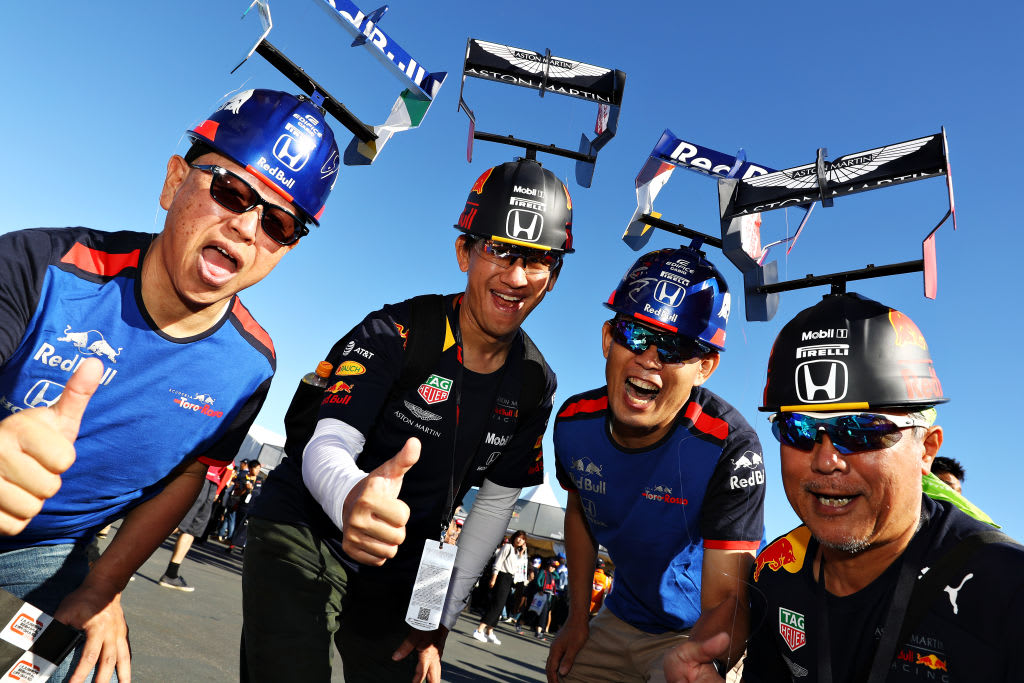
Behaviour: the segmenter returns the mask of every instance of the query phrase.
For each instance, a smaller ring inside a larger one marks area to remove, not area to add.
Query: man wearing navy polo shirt
[[[557,413],[554,438],[558,479],[568,491],[565,536],[569,574],[570,610],[568,620],[551,649],[547,664],[548,681],[663,681],[663,654],[686,639],[697,620],[732,633],[736,644],[725,666],[740,657],[747,628],[745,579],[763,533],[764,470],[760,445],[754,431],[733,407],[702,386],[716,370],[724,343],[730,301],[726,283],[716,268],[694,249],[684,248],[655,251],[638,259],[606,304],[617,314],[602,327],[606,386],[570,398]],[[606,546],[616,566],[616,583],[601,612],[590,621],[589,609],[598,543]]]

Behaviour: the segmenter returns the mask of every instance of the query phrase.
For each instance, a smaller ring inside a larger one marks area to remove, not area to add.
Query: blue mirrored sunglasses
[[[609,321],[613,340],[636,354],[644,352],[651,346],[656,346],[659,359],[665,363],[679,363],[708,354],[713,349],[697,340],[665,332],[658,332],[644,326],[632,319],[621,318]]]
[[[844,413],[825,416],[805,413],[781,412],[768,417],[772,424],[772,433],[780,443],[804,451],[811,451],[823,434],[827,434],[833,446],[843,455],[890,448],[902,439],[902,430],[911,427],[928,427],[930,422],[901,415],[862,413]]]

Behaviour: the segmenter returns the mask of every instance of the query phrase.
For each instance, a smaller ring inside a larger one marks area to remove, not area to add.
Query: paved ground
[[[160,587],[157,582],[169,559],[174,542],[166,542],[140,570],[123,594],[123,604],[129,625],[134,654],[132,679],[144,683],[174,680],[205,682],[228,682],[238,680],[238,646],[241,623],[241,555],[225,556],[222,545],[212,541],[206,545],[194,547],[182,567],[181,574],[197,590],[189,594]],[[518,636],[510,626],[501,623],[497,630],[502,646],[480,643],[470,636],[479,620],[465,613],[448,639],[442,676],[447,683],[467,683],[481,681],[497,681],[503,683],[524,683],[545,680],[543,667],[548,646],[529,636]],[[331,683],[345,681],[338,666]]]

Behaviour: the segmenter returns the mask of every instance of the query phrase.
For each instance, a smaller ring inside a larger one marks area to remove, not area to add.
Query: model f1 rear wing
[[[661,219],[661,214],[654,211],[654,201],[677,167],[684,168],[707,176],[729,178],[748,178],[775,172],[771,168],[747,162],[745,153],[741,148],[735,157],[676,137],[670,130],[666,128],[635,179],[637,207],[622,237],[623,241],[634,250],[639,250],[646,245],[655,227],[693,238],[695,232],[679,224],[673,224]],[[721,247],[720,240],[703,234],[706,243]]]
[[[401,79],[411,86],[401,92],[385,122],[375,126],[367,125],[327,92],[324,88],[290,60],[267,40],[272,26],[268,0],[253,0],[243,17],[256,6],[264,30],[253,47],[233,71],[238,69],[254,52],[258,53],[348,129],[354,135],[343,155],[345,165],[367,165],[372,163],[393,134],[419,126],[447,76],[446,72],[429,72],[377,25],[388,9],[387,4],[366,15],[350,0],[313,0],[340,23],[355,38],[350,47],[364,46]]]
[[[576,180],[582,187],[590,187],[598,152],[616,134],[625,80],[624,72],[551,55],[550,50],[540,53],[506,45],[468,38],[458,108],[466,113],[470,121],[469,135],[467,145],[467,160],[472,161],[473,140],[477,139],[526,148],[528,158],[534,158],[538,151],[576,159]],[[505,136],[475,131],[476,117],[463,96],[467,76],[520,86],[538,90],[541,97],[548,92],[596,102],[598,110],[594,140],[582,134],[578,151],[517,139],[511,135]]]
[[[829,162],[825,160],[826,149],[818,149],[816,162],[746,179],[724,178],[719,181],[719,197],[723,251],[744,275],[746,314],[747,320],[770,320],[776,311],[778,292],[830,283],[834,291],[844,291],[847,281],[920,271],[924,272],[924,294],[933,300],[937,294],[936,232],[951,216],[956,229],[956,218],[946,136],[943,128],[938,134],[850,154]],[[777,262],[762,266],[763,254],[760,245],[759,221],[750,220],[762,212],[821,201],[823,207],[832,207],[834,198],[943,175],[947,177],[948,211],[923,240],[922,259],[878,267],[871,265],[863,269],[777,282]]]

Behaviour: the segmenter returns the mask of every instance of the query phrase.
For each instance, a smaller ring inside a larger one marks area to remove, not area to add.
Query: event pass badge
[[[457,549],[455,545],[426,538],[405,620],[411,627],[424,631],[430,631],[438,628],[454,566]]]

